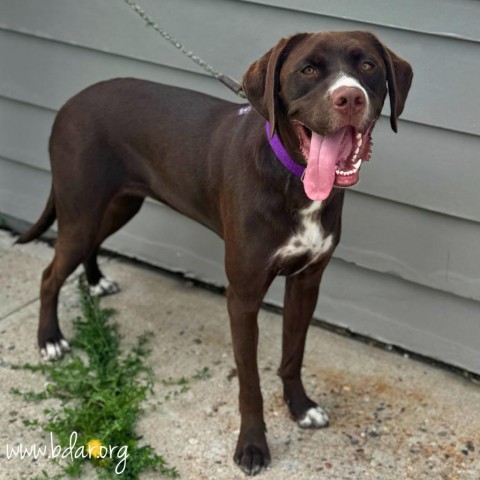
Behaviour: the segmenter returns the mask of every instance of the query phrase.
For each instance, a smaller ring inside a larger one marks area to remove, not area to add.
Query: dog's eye
[[[308,76],[312,76],[315,75],[316,72],[314,68],[310,65],[307,65],[301,69],[301,73]]]
[[[361,69],[364,71],[371,71],[375,66],[372,62],[368,61],[364,61],[361,65]]]

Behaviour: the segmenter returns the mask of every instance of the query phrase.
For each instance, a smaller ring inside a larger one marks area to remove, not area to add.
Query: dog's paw
[[[120,288],[118,284],[114,281],[106,277],[102,277],[97,285],[91,286],[89,290],[91,296],[96,297],[111,295],[119,292]]]
[[[316,406],[311,408],[307,410],[303,417],[298,420],[298,425],[302,428],[320,428],[325,427],[329,425],[329,418],[326,412],[320,407]]]
[[[245,473],[250,476],[256,475],[270,464],[271,459],[269,450],[265,435],[265,427],[262,421],[261,425],[256,424],[253,428],[244,428],[240,433],[234,456],[234,461],[241,469]]]
[[[70,350],[70,347],[67,341],[63,338],[55,342],[47,342],[45,348],[42,348],[40,351],[43,360],[49,361],[53,361],[61,359],[66,352],[67,354]]]
[[[243,472],[250,476],[256,475],[269,465],[271,461],[269,451],[267,446],[261,447],[253,445],[248,445],[241,448],[237,448],[234,458],[235,463],[240,467]]]

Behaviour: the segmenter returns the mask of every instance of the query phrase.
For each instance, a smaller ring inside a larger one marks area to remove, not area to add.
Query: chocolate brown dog
[[[225,263],[228,280],[228,308],[240,388],[241,428],[234,459],[247,474],[256,474],[271,461],[266,439],[256,351],[258,338],[257,314],[268,287],[277,275],[286,275],[282,358],[279,374],[283,382],[284,397],[292,415],[301,427],[322,427],[328,424],[327,414],[306,395],[300,375],[307,330],[316,304],[321,277],[340,238],[344,188],[355,184],[363,161],[369,160],[372,130],[389,91],[392,128],[395,132],[412,80],[412,68],[368,32],[301,33],[283,40],[250,66],[244,77],[243,88],[253,109],[195,92],[136,79],[118,79],[98,83],[75,96],[64,105],[55,119],[49,147],[54,182],[46,208],[38,222],[18,240],[22,244],[40,236],[58,218],[58,234],[53,261],[43,273],[38,342],[43,355],[53,360],[69,349],[58,325],[57,302],[61,285],[80,263],[84,262],[87,278],[95,294],[111,293],[119,288],[100,273],[96,257],[103,240],[127,223],[139,210],[147,195],[168,205],[217,233],[225,242]]]

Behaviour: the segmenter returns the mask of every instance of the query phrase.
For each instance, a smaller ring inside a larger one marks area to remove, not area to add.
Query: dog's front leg
[[[255,281],[250,280],[248,288],[236,288],[232,285],[227,289],[228,306],[232,335],[234,353],[240,387],[239,400],[241,423],[240,433],[234,457],[235,461],[247,475],[255,475],[270,464],[270,455],[265,434],[266,428],[263,413],[263,401],[261,392],[257,361],[258,328],[257,315],[264,295],[269,285],[259,285],[255,289]]]
[[[283,381],[284,391],[284,398],[289,408],[291,414],[302,428],[318,428],[327,426],[329,421],[327,414],[314,402],[306,395],[301,377],[301,370],[307,333],[317,301],[321,278],[327,261],[321,263],[321,265],[309,268],[304,272],[287,278],[284,305],[283,336],[282,361],[278,372]]]

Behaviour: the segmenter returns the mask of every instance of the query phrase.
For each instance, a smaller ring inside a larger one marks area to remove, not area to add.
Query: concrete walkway
[[[317,400],[330,414],[331,427],[320,431],[301,430],[288,417],[276,371],[280,356],[281,320],[277,314],[260,312],[260,363],[269,443],[272,456],[272,466],[258,478],[268,480],[316,479],[367,480],[480,480],[480,387],[456,375],[334,334],[315,327],[310,329],[304,368],[304,380],[311,397]],[[106,273],[121,284],[123,292],[104,299],[102,304],[114,307],[118,312],[115,319],[120,325],[126,344],[132,344],[137,335],[145,331],[154,332],[153,352],[150,358],[157,380],[155,397],[148,401],[137,431],[172,465],[176,466],[184,479],[201,480],[243,479],[243,475],[233,463],[232,458],[239,426],[237,407],[238,384],[235,375],[225,297],[193,286],[188,282],[122,259],[104,260]],[[10,364],[39,361],[35,344],[40,274],[52,257],[52,249],[43,243],[12,247],[13,240],[9,233],[0,231],[0,370],[2,385],[0,396],[0,479],[31,478],[45,470],[55,472],[47,459],[6,459],[6,445],[44,443],[51,440],[38,428],[24,426],[22,419],[41,418],[45,403],[26,404],[10,393],[12,386],[24,390],[40,389],[45,381],[42,375],[10,369]],[[60,312],[63,333],[71,337],[71,320],[78,313],[76,284],[73,280],[62,291]],[[181,387],[165,386],[161,380],[189,377],[207,366],[212,377],[201,380],[192,380],[188,392],[175,394]],[[96,477],[89,473],[83,477],[89,480]],[[144,478],[159,478],[147,474]]]

